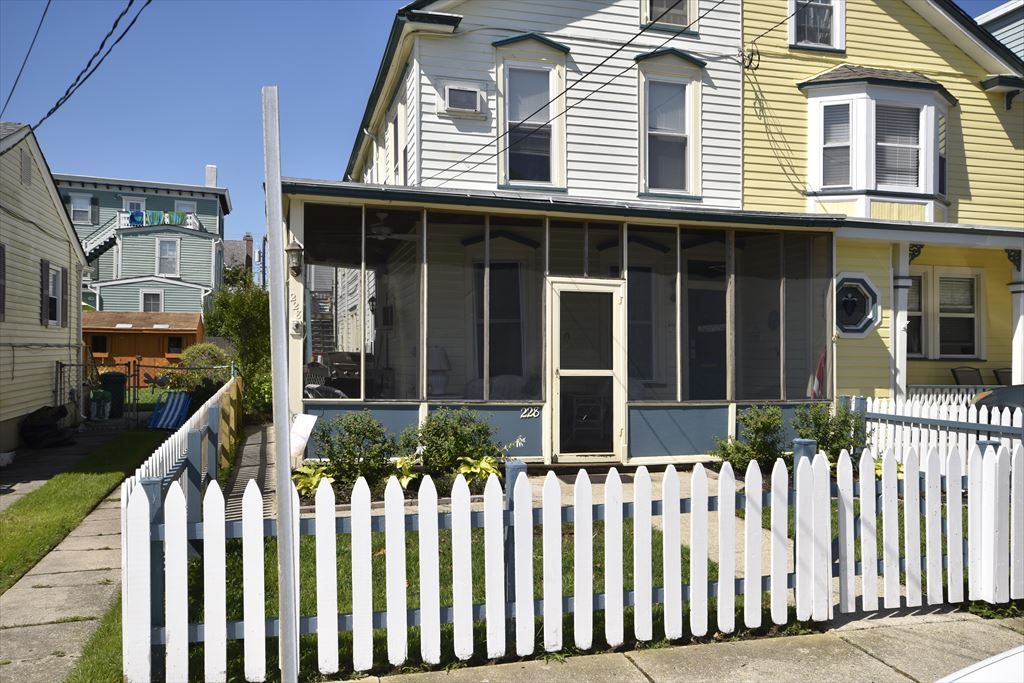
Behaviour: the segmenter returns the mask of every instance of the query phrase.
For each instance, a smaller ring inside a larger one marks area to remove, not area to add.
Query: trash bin
[[[123,417],[127,383],[128,377],[126,373],[118,372],[108,372],[100,375],[100,381],[102,388],[110,393],[110,404],[109,417],[115,419]]]

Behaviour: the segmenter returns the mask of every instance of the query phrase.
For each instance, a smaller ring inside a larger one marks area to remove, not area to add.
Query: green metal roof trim
[[[639,55],[634,58],[634,62],[640,62],[664,56],[673,56],[699,67],[702,68],[706,66],[706,62],[695,57],[683,51],[673,48],[660,48],[651,52]]]
[[[198,185],[171,183],[130,179],[120,179],[70,174],[56,173],[52,175],[58,184],[63,182],[87,184],[98,186],[104,185],[169,190],[198,194],[210,194],[217,195],[225,215],[230,214],[232,207],[228,188]]]
[[[842,226],[846,217],[835,214],[801,214],[708,209],[685,206],[667,206],[650,202],[634,201],[612,202],[569,197],[542,193],[456,190],[407,186],[379,185],[338,181],[295,178],[282,178],[282,193],[289,194],[352,198],[373,201],[404,201],[424,204],[451,205],[479,208],[489,207],[520,210],[537,213],[588,214],[604,215],[630,219],[652,218],[680,221],[697,221],[774,226],[830,228]]]
[[[980,87],[987,91],[993,88],[999,87],[1016,88],[1024,89],[1024,78],[1006,75],[997,75],[980,82]]]
[[[431,14],[419,10],[437,0],[419,0],[399,9],[393,22],[386,45],[364,112],[354,139],[344,177],[350,177],[358,154],[360,143],[364,135],[364,129],[368,128],[377,101],[380,96],[399,42],[404,24],[410,21],[456,26],[461,22],[461,16],[446,14]]]
[[[570,48],[547,37],[542,34],[534,32],[529,32],[509,37],[492,42],[492,46],[497,47],[501,47],[510,45],[527,40],[534,40],[554,49],[567,54],[570,52]]]

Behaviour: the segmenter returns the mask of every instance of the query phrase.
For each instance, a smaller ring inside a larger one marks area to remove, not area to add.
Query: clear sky
[[[285,175],[319,178],[341,178],[395,12],[407,0],[295,0],[287,3],[268,0],[155,0],[98,71],[36,134],[53,172],[202,184],[204,164],[213,163],[219,167],[219,184],[230,189],[234,210],[226,221],[228,238],[239,238],[246,230],[259,237],[265,230],[260,86],[279,84],[283,169]],[[126,0],[54,0],[4,120],[35,123],[64,91],[98,45]],[[0,106],[7,96],[45,5],[45,0],[0,0]],[[1003,0],[957,0],[968,13],[975,16],[999,4]]]

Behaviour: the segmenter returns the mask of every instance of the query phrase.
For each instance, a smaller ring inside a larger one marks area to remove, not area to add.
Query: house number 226
[[[540,407],[525,407],[521,409],[520,418],[523,419],[529,419],[536,418],[540,417]]]

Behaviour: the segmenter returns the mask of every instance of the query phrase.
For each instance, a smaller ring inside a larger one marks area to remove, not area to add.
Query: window
[[[550,117],[550,71],[545,69],[513,67],[508,69],[507,86],[507,155],[508,181],[550,183],[552,179],[551,162],[552,125],[547,121]]]
[[[162,239],[158,238],[156,241],[157,253],[157,275],[175,277],[179,275],[179,247],[180,241],[177,239]]]
[[[910,276],[911,285],[908,290],[907,303],[907,355],[914,357],[924,357],[924,339],[923,334],[924,330],[923,319],[923,279],[921,275]]]
[[[850,186],[850,133],[849,104],[838,104],[836,105],[826,105],[823,109],[822,176],[822,187]]]
[[[961,356],[974,357],[976,353],[975,331],[976,327],[976,314],[975,279],[970,277],[938,277],[939,309],[939,357]]]
[[[73,223],[91,223],[91,196],[75,194],[71,196],[71,217]]]
[[[790,44],[795,47],[830,48],[840,50],[845,49],[845,29],[844,24],[845,0],[789,0],[790,20]]]
[[[688,187],[687,168],[687,149],[688,141],[685,111],[686,83],[648,79],[647,84],[647,182],[649,190],[685,191]]]
[[[94,354],[108,354],[108,339],[106,335],[91,335],[91,352]]]
[[[476,113],[480,112],[480,93],[477,89],[463,87],[447,86],[445,89],[445,107],[448,112],[465,113],[463,112]]]
[[[653,23],[678,25],[679,26],[686,26],[688,23],[688,10],[689,0],[649,0],[649,20]]]
[[[938,114],[937,119],[937,172],[938,176],[937,181],[937,192],[942,195],[945,195],[947,191],[947,138],[946,117],[942,114]]]
[[[944,268],[924,266],[913,268],[908,296],[907,355],[911,357],[938,359],[945,358],[984,358],[984,352],[977,312],[980,308],[981,274],[966,268]]]
[[[179,336],[169,336],[167,339],[167,354],[172,355],[178,355],[182,353],[183,347],[183,337]]]
[[[175,200],[174,205],[174,209],[176,212],[191,213],[197,213],[197,202],[194,200]]]
[[[131,212],[142,211],[146,211],[146,202],[145,198],[139,197],[122,197],[123,205],[123,209]]]
[[[159,290],[143,290],[140,292],[141,302],[141,308],[143,312],[163,312],[163,292]]]
[[[61,299],[62,291],[61,272],[59,269],[51,267],[49,275],[48,294],[48,323],[55,325],[60,325]]]
[[[885,105],[877,105],[876,110],[876,139],[875,162],[876,184],[882,186],[918,187],[919,182],[919,141],[920,109]]]

